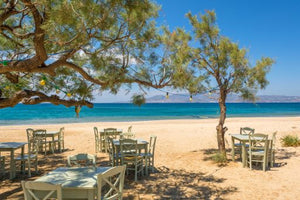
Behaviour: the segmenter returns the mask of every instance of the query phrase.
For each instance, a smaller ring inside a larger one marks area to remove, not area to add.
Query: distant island
[[[148,103],[185,103],[190,102],[190,95],[186,94],[174,94],[169,96],[168,100],[165,95],[156,95],[152,97],[147,98],[146,101]],[[300,96],[294,96],[274,95],[258,95],[257,98],[256,103],[293,103],[300,102]],[[208,95],[196,95],[192,97],[192,102],[199,103],[216,103],[218,102],[217,97],[216,95],[210,95],[206,94]],[[228,103],[238,103],[249,102],[251,101],[246,101],[237,95],[231,94],[232,95],[228,95],[227,100]]]

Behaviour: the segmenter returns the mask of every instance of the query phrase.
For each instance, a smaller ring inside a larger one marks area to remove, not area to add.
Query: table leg
[[[21,161],[21,170],[23,173],[24,175],[25,171],[25,166],[26,168],[25,163],[25,161]],[[24,145],[21,149],[21,156],[23,159],[24,155]]]
[[[242,141],[242,159],[243,167],[246,167],[247,164],[245,163],[247,162],[246,157],[246,145],[244,141]]]
[[[11,153],[10,158],[11,159],[10,162],[10,179],[11,179],[15,178],[16,174],[16,171],[14,159],[14,150],[10,150],[12,151],[9,153]]]
[[[232,151],[231,152],[232,156],[232,160],[235,161],[235,154],[234,143],[234,139],[235,138],[231,137],[232,145]]]
[[[88,200],[94,200],[94,190],[88,190]]]
[[[145,163],[146,167],[145,165],[146,169],[146,175],[148,176],[149,173],[148,170],[149,167],[147,166],[149,165],[148,162],[148,158],[146,155],[145,159],[146,159]],[[145,144],[145,154],[149,153],[148,152],[147,146],[149,145]]]

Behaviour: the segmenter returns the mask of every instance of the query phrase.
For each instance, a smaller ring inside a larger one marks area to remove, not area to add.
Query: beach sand
[[[66,156],[82,152],[97,154],[97,164],[103,166],[107,164],[108,156],[104,153],[95,153],[93,126],[100,128],[113,127],[127,130],[128,126],[133,125],[132,130],[138,138],[149,140],[150,135],[157,135],[157,141],[155,155],[155,165],[157,172],[152,174],[148,177],[142,177],[138,182],[134,182],[131,177],[125,180],[124,199],[179,199],[183,198],[190,199],[283,199],[300,199],[300,175],[299,171],[300,161],[300,148],[288,147],[281,147],[280,138],[285,135],[290,134],[300,136],[300,117],[270,117],[268,118],[226,118],[227,131],[226,136],[227,143],[225,147],[230,148],[231,144],[229,133],[239,133],[239,128],[244,126],[253,127],[257,133],[265,133],[270,135],[277,130],[276,155],[276,166],[265,172],[259,169],[253,170],[243,168],[240,161],[232,162],[230,152],[228,152],[229,163],[224,166],[219,166],[208,159],[217,148],[216,133],[216,126],[219,119],[174,120],[119,122],[110,122],[63,124],[7,126],[0,127],[0,142],[17,141],[27,141],[25,128],[43,128],[49,130],[57,130],[61,127],[65,127],[65,146],[67,150],[62,153],[58,153],[46,155],[39,154],[39,174],[29,179],[25,176],[19,174],[19,178],[10,181],[6,172],[6,178],[0,178],[0,199],[23,199],[20,183],[21,179],[33,180],[50,171],[66,164]]]

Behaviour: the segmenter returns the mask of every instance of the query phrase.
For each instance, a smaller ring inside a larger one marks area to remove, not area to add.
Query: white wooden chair
[[[97,200],[113,200],[117,199],[121,200],[122,199],[124,183],[125,172],[126,166],[119,166],[112,168],[103,173],[98,175],[97,178],[97,193],[96,191],[97,196]]]
[[[104,129],[104,135],[103,135],[101,140],[102,144],[102,149],[104,149],[104,152],[107,153],[108,151],[108,146],[109,144],[108,145],[109,140],[108,142],[108,137],[110,137],[114,139],[117,139],[118,133],[117,134],[117,129],[115,128],[108,128]]]
[[[24,196],[25,200],[47,200],[47,199],[55,197],[58,200],[62,200],[62,190],[61,185],[55,185],[47,183],[42,182],[28,181],[21,181],[22,189],[23,187]]]
[[[146,163],[147,168],[148,166],[151,167],[151,171],[154,172],[154,158],[155,148],[157,136],[152,135],[151,137],[150,135],[150,138],[148,152],[142,153],[141,156],[143,156],[147,164]]]
[[[143,158],[139,153],[137,146],[137,140],[129,139],[120,139],[120,151],[121,161],[121,165],[126,165],[126,171],[130,171],[128,170],[134,171],[135,177],[135,181],[137,181],[137,178],[138,174],[144,175],[143,174]]]
[[[269,144],[268,157],[268,161],[271,167],[273,167],[275,165],[275,161],[276,145],[275,147],[276,139],[277,131],[273,133],[272,136],[272,140],[269,140]]]
[[[64,149],[64,127],[62,127],[62,129],[61,127],[58,135],[58,139],[57,139],[53,141],[55,149],[58,149],[61,153]],[[55,147],[58,146],[58,148]]]
[[[21,171],[25,174],[26,168],[27,165],[28,172],[28,176],[31,177],[31,167],[33,166],[35,170],[35,173],[37,173],[38,169],[38,154],[39,144],[39,140],[35,139],[31,139],[33,140],[28,141],[28,153],[23,155],[23,156],[21,155],[17,157],[14,159],[15,163],[18,162],[20,162],[21,167]],[[22,164],[23,162],[25,165],[24,167]]]
[[[250,135],[254,134],[255,131],[256,130],[249,127],[241,127],[240,130],[240,134],[243,135]],[[233,149],[234,147],[234,154],[238,154],[239,154],[241,158],[242,152],[242,143],[240,142],[237,143],[234,143],[232,147]],[[250,145],[246,144],[246,148],[250,147],[248,146]],[[233,160],[234,158],[234,156],[236,155],[233,155]]]
[[[72,155],[68,156],[67,159],[67,165],[70,167],[74,166],[78,167],[85,166],[91,166],[96,167],[96,156],[94,155],[89,154],[85,154],[81,153],[82,154]]]
[[[249,135],[249,143],[248,158],[248,162],[251,170],[252,168],[253,163],[262,163],[263,172],[264,170],[265,172],[268,165],[268,145],[269,147],[268,140],[268,135],[257,133],[255,134]]]
[[[101,143],[99,134],[98,129],[99,128],[95,127],[92,129],[94,130],[95,144],[95,152],[97,153],[102,151],[101,148],[102,148],[101,144],[103,143]]]
[[[35,139],[39,140],[39,147],[40,151],[44,152],[46,156],[47,152],[47,146],[52,152],[53,154],[54,152],[54,144],[52,140],[51,141],[47,141],[46,132],[46,130],[42,129],[37,129],[36,131],[35,129],[33,134]]]

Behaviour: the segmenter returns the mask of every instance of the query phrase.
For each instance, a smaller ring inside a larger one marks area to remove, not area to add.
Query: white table
[[[234,162],[234,157],[235,153],[234,148],[234,140],[237,140],[241,142],[242,146],[242,161],[243,167],[246,167],[247,165],[247,158],[246,143],[249,143],[249,135],[243,134],[229,134],[231,135],[232,145],[232,158]],[[258,138],[254,137],[254,139],[260,139],[258,136]],[[273,142],[271,141],[273,140],[269,139],[267,140]]]
[[[15,150],[22,148],[21,149],[21,156],[25,155],[24,154],[24,146],[28,143],[22,142],[3,142],[5,143],[0,143],[0,152],[3,151],[9,151],[10,153],[10,179],[11,179],[15,178],[16,174],[16,168],[14,160],[14,154]]]
[[[145,153],[148,152],[148,142],[144,140],[140,139],[137,139],[137,148],[141,154],[142,149]],[[115,153],[117,162],[119,161],[120,158],[119,157],[121,149],[120,144],[120,140],[115,139],[113,140],[113,144],[115,147],[115,151],[116,151]],[[149,159],[146,159],[146,175],[148,175],[148,165],[147,160]],[[118,162],[117,164],[117,165],[119,164]]]
[[[83,199],[94,200],[95,194],[95,188],[97,184],[97,175],[102,173],[106,171],[112,167],[84,167],[74,168],[62,167],[50,172],[47,174],[35,180],[37,182],[44,182],[54,184],[62,184],[62,192],[63,198],[76,199]]]

